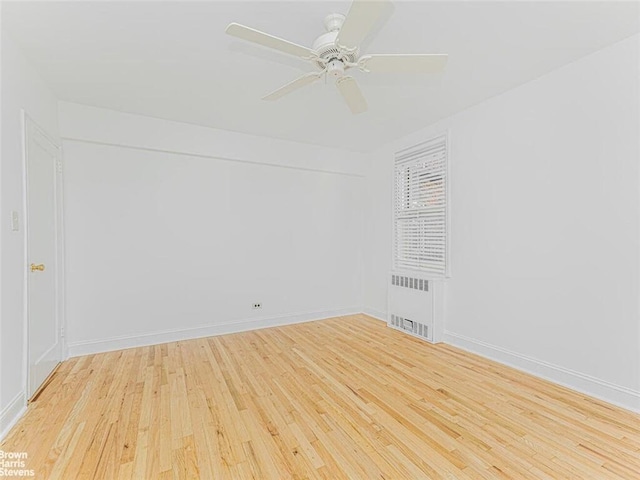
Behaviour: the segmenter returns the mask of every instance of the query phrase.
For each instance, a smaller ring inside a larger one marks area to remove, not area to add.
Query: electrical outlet
[[[253,309],[260,309],[262,308],[262,304],[260,303],[253,303],[252,306]]]

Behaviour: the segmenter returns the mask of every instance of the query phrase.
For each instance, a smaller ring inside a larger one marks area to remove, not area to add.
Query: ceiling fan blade
[[[308,85],[314,82],[320,78],[323,72],[315,73],[317,72],[313,72],[304,75],[298,78],[274,91],[263,97],[262,100],[269,100],[271,101],[276,100],[304,86]]]
[[[358,84],[354,78],[349,76],[343,76],[336,81],[336,85],[343,97],[349,108],[353,114],[358,114],[366,111],[368,107],[366,100],[363,95]]]
[[[447,62],[448,54],[374,54],[364,56],[360,58],[358,63],[360,68],[365,71],[376,73],[436,73],[443,70]]]
[[[360,46],[362,42],[372,30],[378,20],[386,10],[392,7],[390,0],[354,0],[336,39],[336,45],[346,49],[353,49]]]
[[[312,58],[317,56],[316,52],[308,48],[271,35],[249,27],[235,23],[231,23],[227,27],[225,31],[229,35],[283,52],[306,59]]]

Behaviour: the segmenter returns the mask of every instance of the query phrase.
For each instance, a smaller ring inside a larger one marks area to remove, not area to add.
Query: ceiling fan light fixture
[[[335,78],[339,78],[344,75],[345,67],[343,62],[339,60],[335,59],[327,63],[327,73]]]

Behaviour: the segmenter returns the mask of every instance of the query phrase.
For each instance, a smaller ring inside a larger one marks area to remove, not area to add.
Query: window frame
[[[426,140],[411,143],[396,150],[393,155],[391,178],[391,212],[392,234],[391,264],[394,272],[414,273],[419,272],[424,278],[438,279],[451,278],[451,240],[452,234],[450,218],[451,210],[451,133],[447,130],[429,136]],[[444,142],[445,155],[444,162],[444,174],[445,178],[444,185],[445,191],[444,198],[445,204],[444,223],[445,227],[444,238],[444,272],[438,272],[428,268],[421,267],[398,266],[397,246],[396,194],[397,157],[413,150],[419,151],[421,148],[425,148],[432,144]]]

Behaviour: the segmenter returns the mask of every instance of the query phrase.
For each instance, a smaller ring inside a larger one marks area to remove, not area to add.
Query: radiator
[[[389,277],[388,298],[388,325],[392,328],[397,329],[433,343],[441,342],[443,333],[444,289],[443,281],[425,278],[418,275],[392,271]]]

